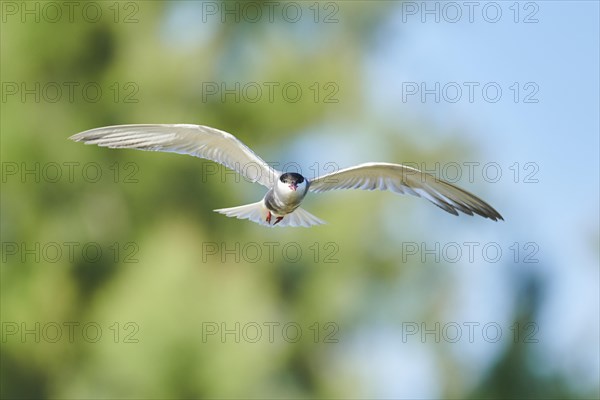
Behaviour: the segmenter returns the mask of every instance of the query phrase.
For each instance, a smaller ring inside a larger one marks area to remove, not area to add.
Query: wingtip
[[[500,213],[496,210],[490,206],[490,209],[487,215],[485,216],[496,221],[504,221],[504,219]]]
[[[496,222],[500,221],[504,221],[504,218],[499,213],[494,210],[494,212],[493,213],[489,213],[485,215],[482,215],[483,217],[488,218]]]
[[[68,137],[68,140],[71,140],[77,142],[86,142],[86,135],[84,135],[90,131],[88,130],[80,132],[79,132]]]

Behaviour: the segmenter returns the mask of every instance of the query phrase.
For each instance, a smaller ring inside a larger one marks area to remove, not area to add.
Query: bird
[[[270,166],[234,135],[212,127],[190,124],[130,124],[95,128],[78,133],[68,138],[77,142],[104,147],[166,152],[190,155],[219,163],[243,176],[248,180],[265,186],[268,190],[260,201],[240,206],[213,210],[228,217],[248,220],[269,227],[308,227],[325,224],[324,221],[300,207],[307,193],[317,193],[340,189],[385,190],[400,194],[408,194],[424,198],[449,213],[457,215],[459,211],[470,216],[475,214],[496,221],[504,219],[493,207],[476,196],[450,183],[415,168],[400,164],[381,162],[369,162],[338,170],[310,180],[298,173],[278,171]]]

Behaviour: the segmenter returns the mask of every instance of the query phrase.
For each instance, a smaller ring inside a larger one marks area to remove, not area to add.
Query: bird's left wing
[[[112,126],[93,129],[73,135],[70,139],[100,146],[112,148],[127,148],[151,151],[171,152],[190,155],[214,161],[240,173],[250,181],[259,183],[269,188],[274,185],[280,173],[271,167],[242,142],[232,135],[226,132],[206,126],[186,124],[145,124],[143,125],[126,125]]]
[[[313,192],[320,192],[339,189],[386,190],[401,194],[405,193],[425,198],[444,210],[458,216],[457,210],[469,215],[477,214],[483,217],[495,220],[503,220],[502,216],[488,204],[474,195],[456,186],[413,168],[399,164],[383,163],[366,163],[325,175],[310,181],[309,190]]]

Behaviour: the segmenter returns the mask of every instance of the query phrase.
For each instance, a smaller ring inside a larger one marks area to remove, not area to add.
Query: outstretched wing
[[[73,135],[70,139],[100,146],[112,148],[127,148],[150,151],[159,151],[186,154],[214,161],[240,173],[250,181],[259,183],[270,188],[274,185],[280,173],[272,168],[249,148],[234,136],[226,132],[206,126],[186,124],[142,124],[138,125],[124,125],[96,128]]]
[[[405,193],[425,198],[444,210],[457,216],[459,211],[469,215],[477,214],[495,221],[504,219],[494,208],[476,196],[460,188],[417,169],[402,165],[387,163],[365,163],[316,178],[310,182],[309,190],[313,192],[320,192],[339,189],[386,190],[401,194]]]

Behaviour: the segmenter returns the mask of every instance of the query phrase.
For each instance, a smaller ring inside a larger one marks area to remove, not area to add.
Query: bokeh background
[[[598,2],[476,2],[472,9],[460,3],[428,2],[107,2],[1,2],[1,242],[1,394],[3,398],[599,398],[599,164]],[[232,132],[268,161],[311,176],[366,161],[411,162],[478,194],[504,214],[505,222],[449,215],[421,199],[371,192],[334,192],[308,197],[305,208],[329,224],[309,229],[270,229],[219,215],[210,210],[256,201],[264,191],[208,161],[172,154],[105,149],[66,140],[70,135],[93,127],[132,123],[198,123]]]

